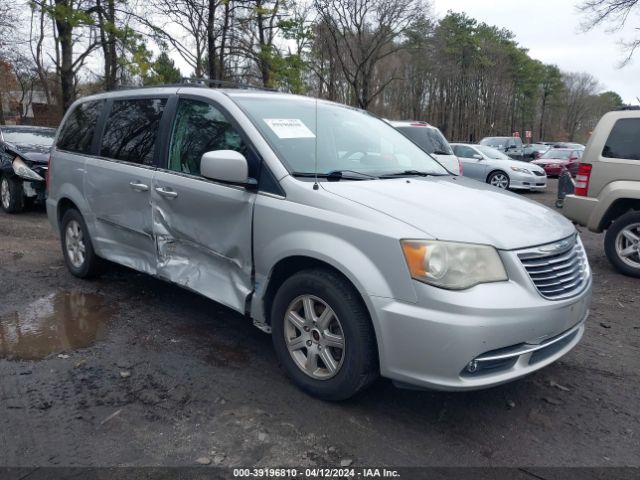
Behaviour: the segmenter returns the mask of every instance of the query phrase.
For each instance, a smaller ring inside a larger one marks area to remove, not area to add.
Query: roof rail
[[[116,90],[149,89],[167,87],[183,87],[186,85],[195,87],[210,88],[220,88],[258,90],[277,92],[277,90],[272,88],[262,87],[241,83],[229,81],[203,78],[194,78],[182,77],[178,83],[167,84],[147,85],[140,86],[122,85],[116,87]]]
[[[615,110],[620,111],[631,111],[640,110],[640,106],[627,105],[620,107]]]
[[[278,90],[272,88],[256,86],[243,83],[222,80],[202,78],[191,78],[183,77],[181,80],[181,84],[185,84],[197,86],[201,86],[213,88],[229,88],[261,90],[270,91],[274,92]]]

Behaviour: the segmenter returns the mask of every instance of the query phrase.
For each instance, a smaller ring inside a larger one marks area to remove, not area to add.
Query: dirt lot
[[[359,397],[342,404],[325,403],[302,394],[285,377],[274,357],[269,336],[255,329],[248,320],[193,293],[123,268],[113,268],[97,281],[78,281],[64,269],[58,241],[52,234],[43,210],[15,216],[0,213],[0,358],[0,411],[0,465],[24,466],[195,465],[198,458],[207,457],[212,465],[237,466],[265,465],[280,466],[338,465],[349,459],[354,465],[403,466],[578,466],[640,466],[640,281],[613,272],[603,253],[601,236],[582,231],[594,273],[594,300],[585,338],[575,350],[557,363],[521,381],[486,391],[455,394],[399,390],[383,379]],[[554,183],[547,192],[527,196],[552,206]]]

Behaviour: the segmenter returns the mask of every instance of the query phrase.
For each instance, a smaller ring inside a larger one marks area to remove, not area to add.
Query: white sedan
[[[502,189],[542,190],[546,188],[547,182],[547,177],[544,169],[536,165],[522,161],[512,159],[505,154],[491,147],[479,145],[452,143],[451,146],[454,152],[461,162],[463,176],[482,181]]]

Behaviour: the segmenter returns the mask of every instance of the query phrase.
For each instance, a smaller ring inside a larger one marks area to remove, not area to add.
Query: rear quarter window
[[[103,107],[105,101],[89,101],[77,105],[69,114],[62,128],[56,145],[58,149],[78,153],[90,154],[92,143],[96,128],[97,122]]]
[[[636,160],[640,160],[640,118],[629,118],[627,119],[620,119],[616,121],[607,140],[603,149],[602,156],[608,158],[612,158]]]
[[[144,99],[118,100],[113,102],[113,106],[107,121],[101,144],[100,155],[108,158],[146,165],[154,165],[154,150],[160,123],[167,99],[145,98]]]

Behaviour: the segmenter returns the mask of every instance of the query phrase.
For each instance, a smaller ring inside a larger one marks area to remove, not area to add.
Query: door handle
[[[178,196],[177,192],[166,187],[155,187],[155,191],[162,196],[169,198],[175,198]]]
[[[133,181],[129,183],[129,184],[132,189],[136,191],[144,192],[149,190],[149,186],[138,181]]]

